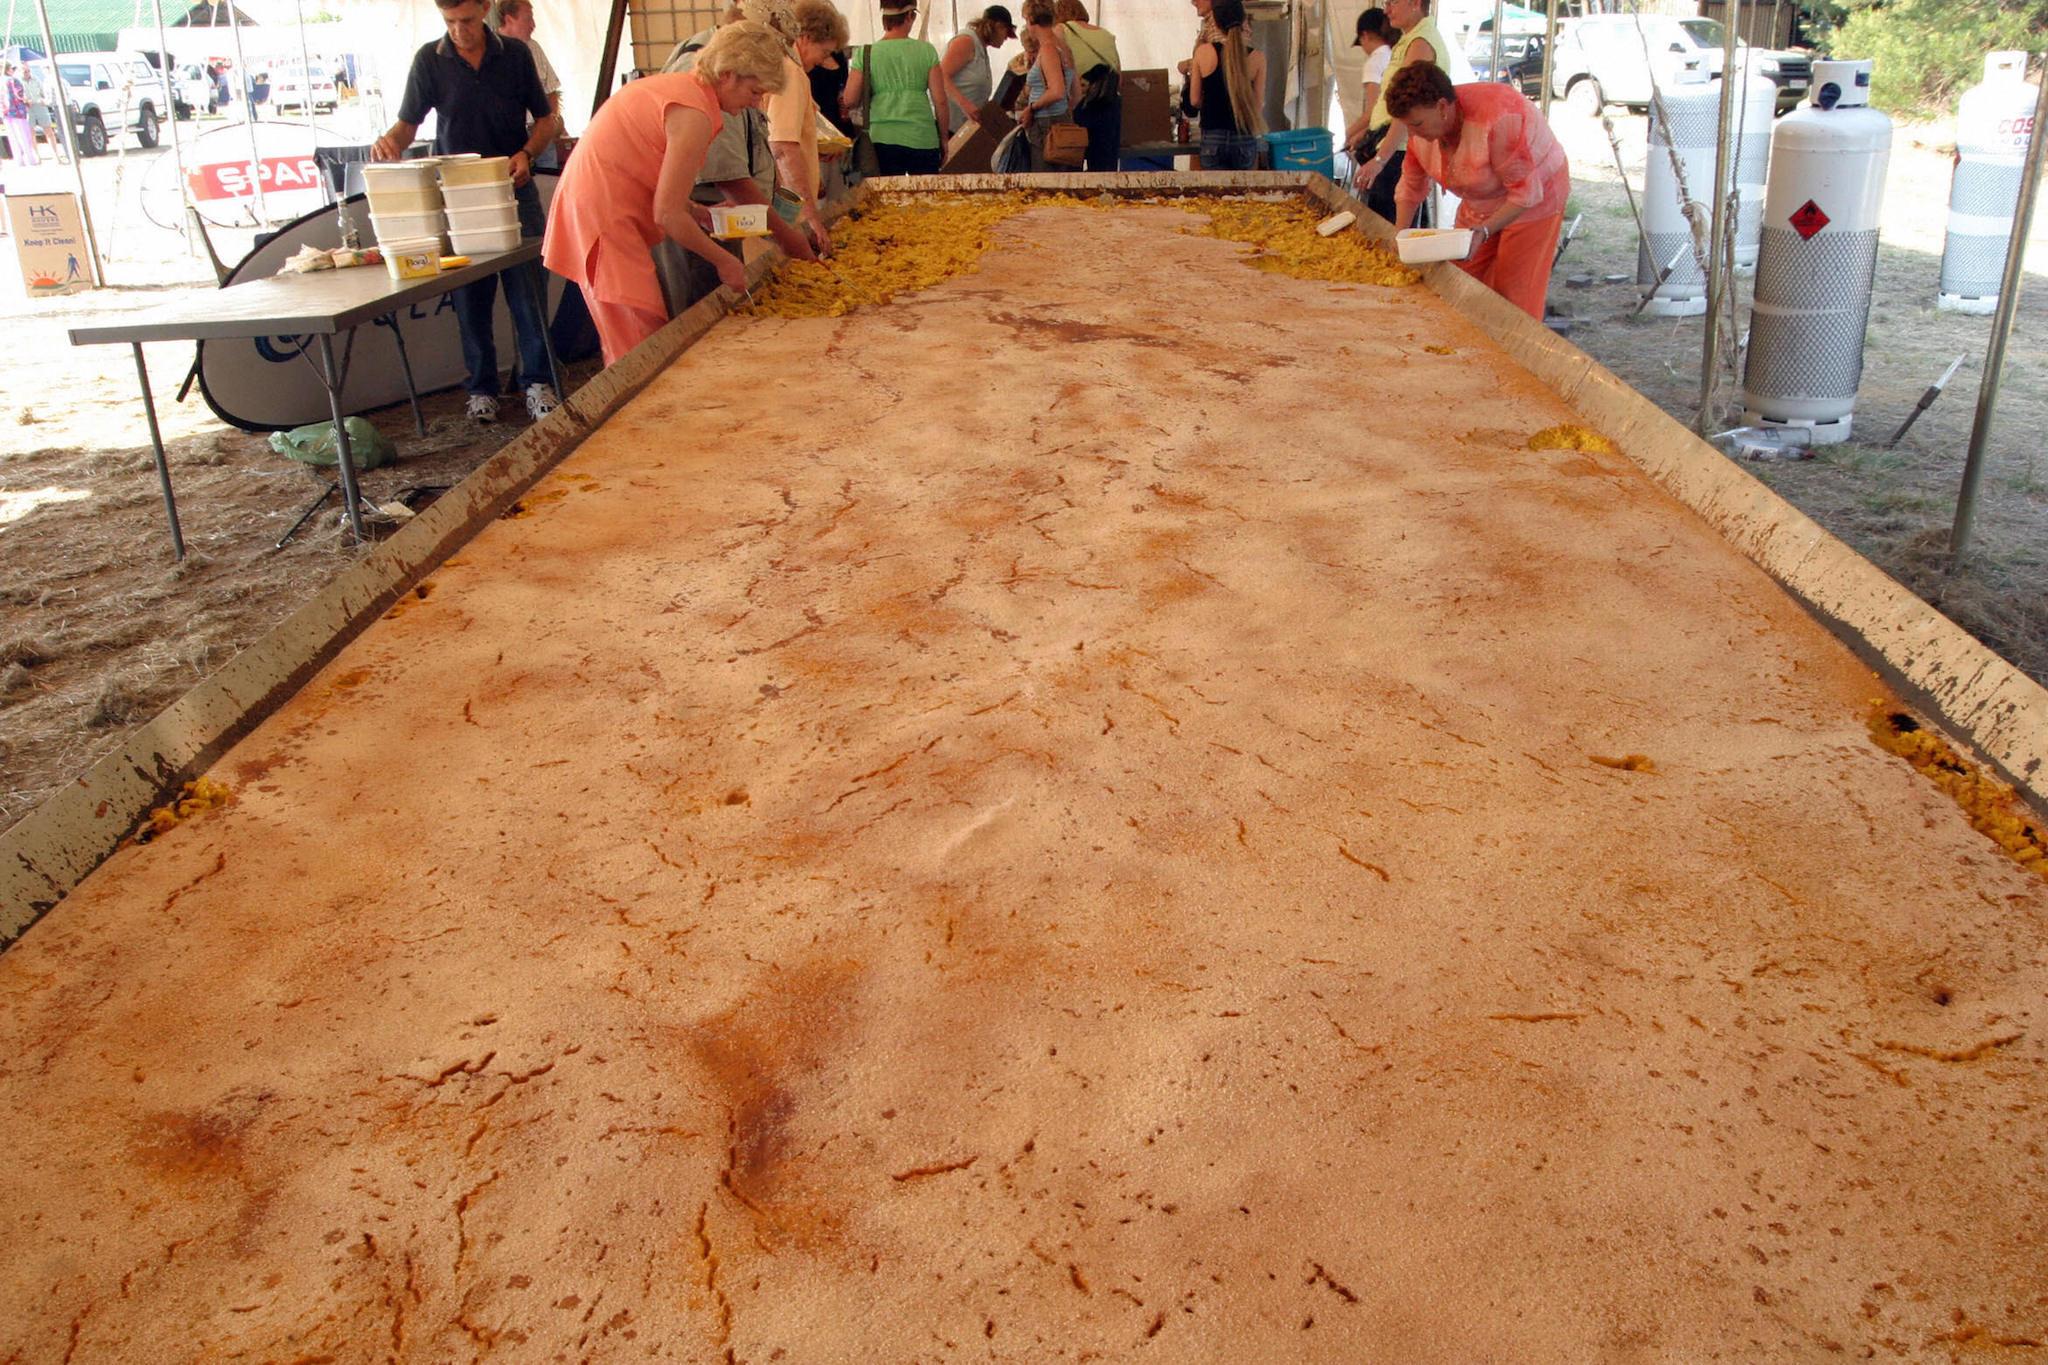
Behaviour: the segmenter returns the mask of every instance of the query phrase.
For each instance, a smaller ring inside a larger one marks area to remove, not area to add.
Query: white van
[[[158,146],[162,121],[173,105],[163,76],[138,53],[60,53],[54,65],[63,86],[74,136],[83,156],[103,155],[121,132],[131,132],[143,149]],[[49,80],[49,62],[38,62],[38,75],[54,98],[55,84]]]

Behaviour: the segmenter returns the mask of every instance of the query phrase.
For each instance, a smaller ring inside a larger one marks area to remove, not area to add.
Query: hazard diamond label
[[[1803,239],[1810,239],[1829,224],[1830,219],[1815,201],[1810,199],[1790,215],[1789,222],[1793,229],[1798,232]]]

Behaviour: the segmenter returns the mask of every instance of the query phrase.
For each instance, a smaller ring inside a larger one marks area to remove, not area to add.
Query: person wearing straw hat
[[[395,124],[372,146],[373,160],[400,160],[429,111],[438,114],[437,152],[509,158],[523,237],[538,238],[546,224],[531,174],[536,156],[554,142],[558,125],[529,49],[516,39],[502,37],[487,27],[485,0],[435,0],[446,28],[445,38],[422,46],[415,54]],[[496,275],[452,291],[467,372],[468,416],[482,424],[497,420],[500,385],[493,320],[498,284]],[[558,406],[546,349],[544,313],[529,290],[507,284],[506,299],[518,344],[514,391],[523,390],[529,414],[539,420]]]
[[[669,313],[650,247],[671,241],[707,263],[726,287],[743,291],[747,280],[744,263],[705,232],[708,214],[692,200],[706,154],[724,114],[754,107],[763,93],[778,91],[787,79],[783,42],[765,25],[743,21],[720,27],[688,72],[660,74],[629,83],[600,107],[571,156],[557,189],[542,255],[549,270],[581,285],[601,340],[606,364],[613,364],[666,323]]]

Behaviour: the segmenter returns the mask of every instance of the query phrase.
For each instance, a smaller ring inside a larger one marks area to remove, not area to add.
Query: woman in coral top
[[[1568,160],[1537,107],[1511,86],[1489,83],[1454,85],[1447,74],[1433,63],[1416,63],[1403,68],[1390,80],[1384,97],[1390,112],[1410,133],[1408,154],[1395,197],[1397,230],[1410,226],[1432,179],[1461,199],[1455,226],[1475,230],[1474,246],[1460,267],[1539,321],[1544,317],[1546,293],[1570,186]]]
[[[649,248],[667,237],[715,266],[722,284],[739,291],[747,284],[743,262],[707,235],[708,215],[690,199],[709,144],[726,112],[740,112],[785,84],[785,47],[769,27],[739,21],[719,29],[690,72],[650,76],[630,84],[604,102],[577,145],[554,195],[542,255],[549,270],[582,285],[608,364],[614,363],[666,323],[669,314]]]

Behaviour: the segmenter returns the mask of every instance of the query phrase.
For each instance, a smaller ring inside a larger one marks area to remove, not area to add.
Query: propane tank
[[[2004,50],[1987,55],[1983,82],[1961,96],[1957,119],[1957,163],[1954,171],[1937,303],[1939,310],[1971,314],[1990,314],[1995,310],[2035,116],[2036,92],[2025,80],[2026,53]]]
[[[1647,292],[1664,269],[1672,272],[1644,306],[1644,313],[1660,316],[1694,316],[1706,311],[1706,280],[1690,244],[1692,237],[1685,210],[1689,199],[1703,224],[1711,219],[1710,187],[1717,157],[1720,87],[1701,74],[1651,102],[1643,204],[1645,237],[1639,236],[1637,284]],[[1731,177],[1738,197],[1738,213],[1733,222],[1735,267],[1745,275],[1755,271],[1777,88],[1766,76],[1750,73],[1747,61],[1730,136],[1736,158]],[[1680,190],[1679,172],[1682,168],[1684,192]]]
[[[1814,445],[1848,440],[1860,377],[1878,246],[1879,216],[1892,133],[1890,119],[1868,107],[1871,61],[1816,61],[1810,102],[1779,120],[1773,136],[1743,394],[1746,421],[1756,426],[1804,429]]]
[[[1752,276],[1757,265],[1766,194],[1768,165],[1779,87],[1769,78],[1752,69],[1753,50],[1745,49],[1742,65],[1745,77],[1737,108],[1735,187],[1740,206],[1735,222],[1734,264],[1738,275]]]
[[[1719,87],[1697,72],[1692,79],[1665,90],[1650,105],[1637,275],[1639,291],[1651,294],[1642,311],[1653,316],[1695,316],[1706,311],[1706,282],[1695,247],[1696,239],[1687,215],[1688,207],[1704,223],[1710,220],[1719,112]],[[1668,270],[1660,285],[1659,274]]]

